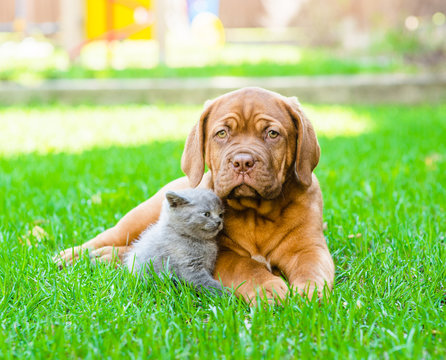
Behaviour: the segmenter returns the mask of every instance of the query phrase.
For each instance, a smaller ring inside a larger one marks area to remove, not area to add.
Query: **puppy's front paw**
[[[298,294],[305,298],[306,296],[310,301],[313,297],[315,293],[318,299],[323,297],[323,286],[319,286],[314,282],[306,281],[308,282],[300,282],[296,284],[293,284],[293,287]]]
[[[124,254],[123,247],[106,246],[90,251],[89,256],[93,264],[100,263],[109,263],[117,265],[121,262]]]
[[[266,300],[271,304],[280,304],[281,302],[286,296],[288,292],[288,288],[286,282],[281,278],[278,277],[273,279],[268,280],[261,285],[252,290],[245,295],[244,296],[247,301],[251,304],[249,305],[255,305],[257,300],[257,294],[262,299]]]
[[[65,265],[71,265],[79,258],[81,254],[83,249],[82,246],[77,246],[62,251],[58,254],[53,257],[52,259],[58,266],[61,270]]]

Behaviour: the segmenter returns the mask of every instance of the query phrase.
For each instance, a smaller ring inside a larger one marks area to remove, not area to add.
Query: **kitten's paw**
[[[225,295],[226,294],[224,290],[220,288],[220,289],[212,287],[206,289],[213,295],[215,295],[221,297]]]
[[[211,284],[212,285],[207,286],[208,290],[216,295],[220,296],[231,295],[232,293],[227,289],[223,287],[222,286],[219,281],[216,281]]]

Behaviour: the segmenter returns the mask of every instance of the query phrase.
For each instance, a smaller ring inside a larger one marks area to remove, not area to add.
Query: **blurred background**
[[[379,73],[400,73],[443,72],[446,68],[446,0],[333,0],[164,0],[0,0],[0,80],[12,82],[31,83],[47,79],[68,78],[133,78],[235,76],[277,76]]]

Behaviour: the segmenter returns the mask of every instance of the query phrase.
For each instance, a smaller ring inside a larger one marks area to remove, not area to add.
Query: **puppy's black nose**
[[[254,166],[255,162],[255,161],[252,155],[245,153],[239,153],[234,156],[231,162],[234,169],[237,173],[248,172]]]

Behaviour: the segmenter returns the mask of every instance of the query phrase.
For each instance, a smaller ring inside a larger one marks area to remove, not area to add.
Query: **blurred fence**
[[[0,0],[0,32],[38,32],[47,35],[51,35],[57,33],[59,30],[60,8],[60,0]]]
[[[349,44],[354,36],[360,41],[367,41],[369,33],[376,30],[383,31],[399,28],[407,22],[407,17],[430,18],[437,13],[446,14],[446,0],[336,0],[332,1],[322,0],[161,0],[164,10],[164,17],[170,17],[174,14],[182,11],[189,20],[200,11],[215,11],[229,33],[229,40],[238,40],[230,34],[239,34],[241,38],[250,39],[249,33],[231,32],[230,29],[239,28],[298,29],[289,35],[281,35],[279,31],[275,33],[277,40],[284,39],[306,45],[324,45]],[[127,12],[123,15],[119,15],[114,21],[117,28],[128,25],[132,18],[141,18],[141,13],[137,9],[153,9],[153,2],[146,0],[0,0],[0,31],[7,32],[17,31],[30,33],[37,32],[47,35],[54,35],[63,29],[64,13],[73,13],[72,9],[80,13],[80,19],[74,19],[75,28],[79,33],[78,38],[86,38],[93,25],[88,25],[88,12],[97,11],[94,15],[99,23],[104,22],[97,12],[106,10],[106,3],[113,3],[116,9],[115,13]],[[126,17],[125,24],[119,19]],[[201,10],[191,12],[191,8]],[[274,40],[274,35],[269,38]],[[416,21],[412,25],[417,26]]]

